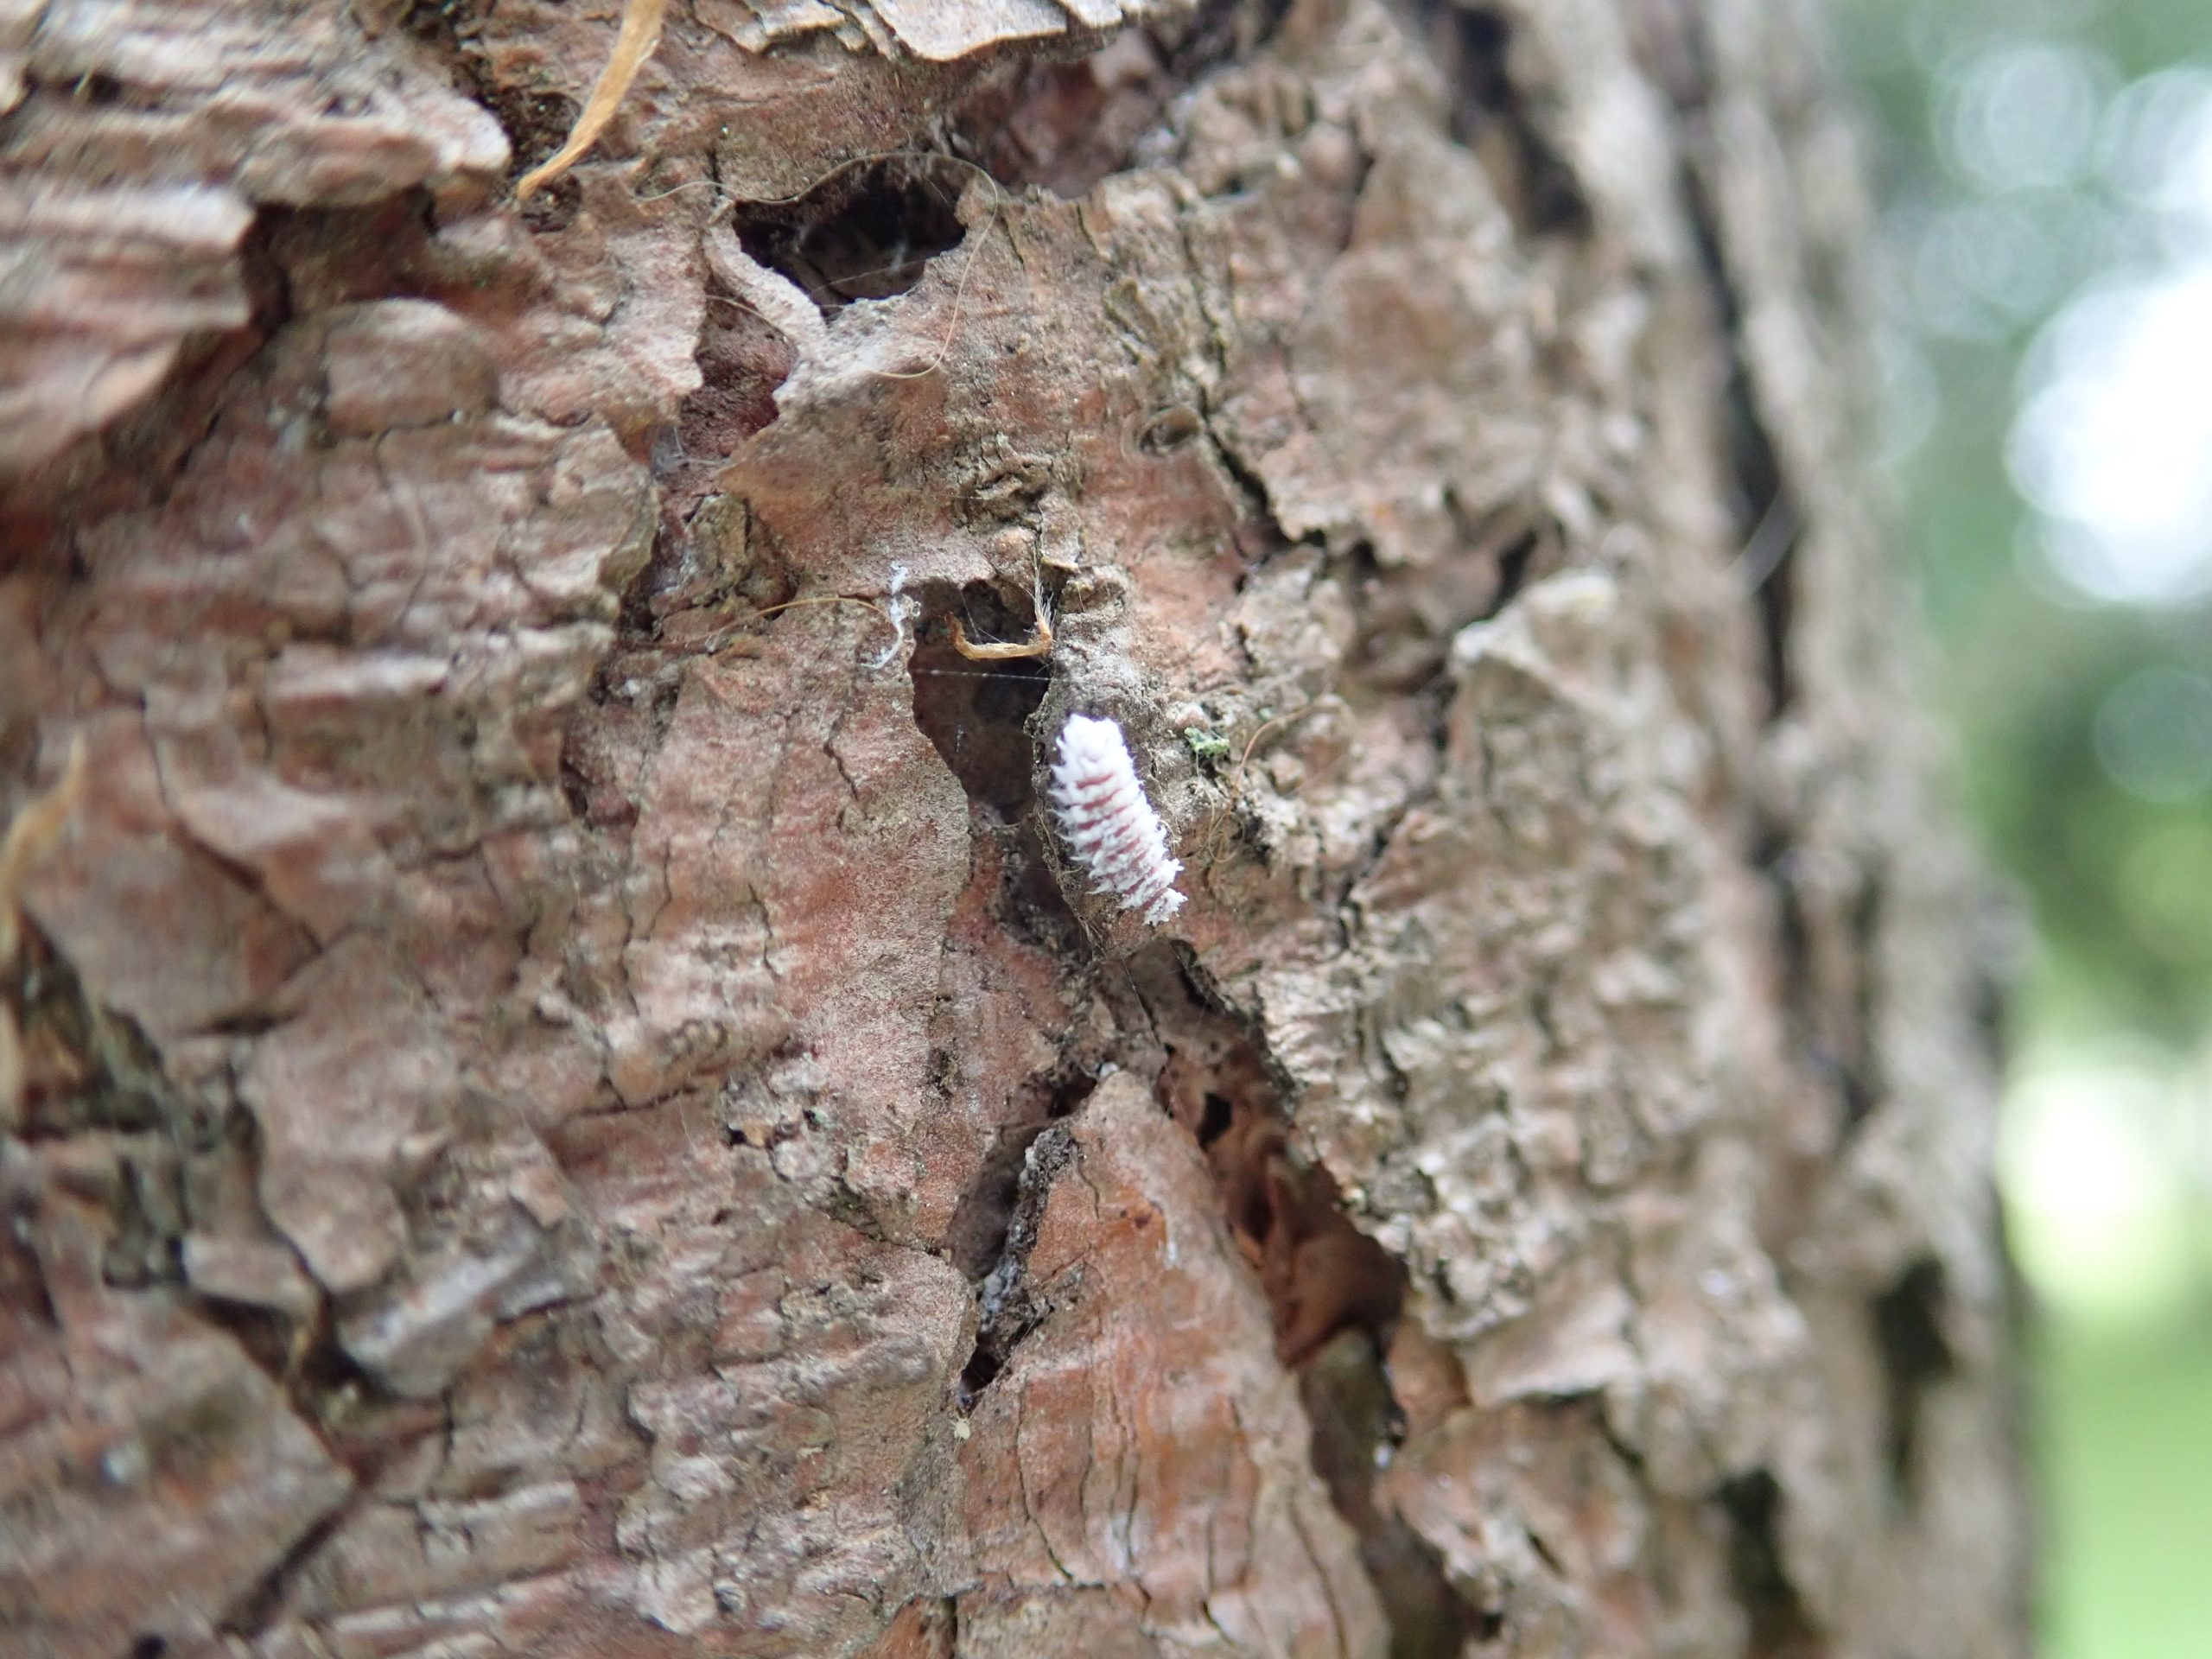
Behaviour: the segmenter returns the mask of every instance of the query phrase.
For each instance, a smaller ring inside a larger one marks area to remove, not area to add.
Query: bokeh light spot
[[[2107,695],[2098,707],[2093,727],[2093,743],[2099,762],[2116,784],[2142,799],[2160,804],[2183,802],[2212,787],[2212,680],[2200,674],[2163,665],[2139,670]]]

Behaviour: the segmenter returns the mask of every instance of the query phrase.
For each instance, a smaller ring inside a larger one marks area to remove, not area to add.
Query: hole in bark
[[[1957,1360],[1941,1324],[1948,1289],[1942,1266],[1931,1256],[1916,1261],[1872,1306],[1874,1332],[1884,1364],[1886,1389],[1889,1464],[1893,1497],[1903,1504],[1913,1496],[1916,1463],[1921,1440],[1921,1419],[1927,1392],[1955,1372]]]
[[[493,293],[512,279],[505,270],[488,265],[474,277],[457,277],[434,242],[437,224],[436,203],[429,190],[416,188],[363,207],[264,209],[265,251],[274,278],[282,283],[286,315],[309,316],[342,305],[404,296],[428,299],[463,314],[481,315]]]
[[[138,1638],[130,1649],[130,1659],[163,1659],[168,1651],[168,1643],[165,1637],[149,1635]]]
[[[127,90],[124,83],[112,74],[99,71],[93,71],[68,82],[70,96],[74,102],[94,108],[118,105],[126,100]]]
[[[1055,1121],[1069,1116],[1094,1092],[1097,1085],[1097,1078],[1079,1073],[1074,1077],[1054,1087],[1047,1104],[1047,1116]]]
[[[1815,1659],[1822,1648],[1800,1598],[1783,1564],[1777,1522],[1781,1496],[1777,1484],[1766,1470],[1758,1470],[1724,1483],[1717,1495],[1731,1525],[1730,1567],[1733,1588],[1749,1623],[1748,1659]]]
[[[966,232],[955,211],[960,186],[940,175],[931,157],[902,158],[842,173],[793,203],[749,209],[740,228],[746,252],[797,283],[829,317],[850,302],[893,297],[912,289],[931,259],[960,245]]]
[[[1003,1367],[1007,1353],[995,1346],[987,1347],[980,1339],[961,1374],[961,1389],[964,1404],[970,1403],[993,1382]]]
[[[1789,655],[1789,639],[1794,615],[1794,552],[1796,533],[1796,512],[1778,491],[1758,518],[1740,556],[1747,584],[1756,578],[1754,594],[1764,642],[1770,721],[1786,709],[1795,693]],[[1762,430],[1745,423],[1755,419],[1744,411],[1748,406],[1732,397],[1730,403],[1738,430]]]
[[[1045,847],[1039,817],[1032,813],[1014,826],[1007,839],[1007,879],[998,914],[1004,922],[1041,947],[1065,958],[1089,950],[1087,934],[1058,880]]]
[[[1586,235],[1592,227],[1591,211],[1572,169],[1538,121],[1525,93],[1511,74],[1512,24],[1501,10],[1440,0],[1415,0],[1415,10],[1433,53],[1456,93],[1452,120],[1452,135],[1482,161],[1509,212],[1523,233]]]
[[[183,1279],[180,1249],[185,1206],[176,1170],[156,1168],[129,1150],[123,1150],[118,1159],[118,1180],[106,1208],[110,1235],[101,1253],[102,1281],[118,1287],[141,1289],[157,1284],[176,1284]]]
[[[1491,601],[1484,614],[1484,618],[1495,617],[1515,598],[1525,585],[1536,548],[1536,537],[1532,531],[1511,543],[1498,555],[1497,584]]]
[[[594,797],[592,783],[577,762],[572,742],[564,742],[559,766],[558,781],[563,799],[572,817],[582,821],[591,818]],[[633,811],[625,816],[625,821],[634,822]]]
[[[181,471],[232,401],[232,389],[269,340],[295,314],[288,273],[272,245],[274,228],[292,216],[264,207],[256,214],[238,248],[238,264],[250,312],[245,326],[223,332],[187,335],[156,390],[98,431],[84,433],[46,464],[11,483],[0,504],[0,577],[22,569],[41,569],[73,582],[91,579],[74,537],[58,531],[57,521],[82,524],[168,501]],[[407,193],[403,193],[397,216],[404,217]]]
[[[910,664],[915,719],[972,799],[988,804],[1009,822],[1020,817],[1032,799],[1035,752],[1026,723],[1041,704],[1051,675],[1043,658],[980,662],[962,656],[953,645],[949,622],[957,614],[971,640],[1018,640],[1032,636],[1035,620],[1019,615],[987,582],[969,582],[951,602],[927,596]]]
[[[48,1331],[58,1330],[60,1321],[43,1270],[26,1241],[32,1236],[34,1221],[31,1211],[39,1199],[20,1184],[13,1193],[0,1193],[0,1299],[24,1324],[20,1327],[27,1336],[33,1322]]]
[[[1230,1127],[1234,1119],[1234,1109],[1230,1101],[1221,1095],[1208,1092],[1205,1096],[1202,1113],[1195,1133],[1201,1148],[1211,1147]]]

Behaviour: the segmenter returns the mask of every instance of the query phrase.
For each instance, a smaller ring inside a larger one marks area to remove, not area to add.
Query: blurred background
[[[2199,1659],[2212,1655],[2212,0],[1834,0],[1844,49],[1873,117],[1873,157],[1886,208],[1891,457],[1908,508],[1908,550],[1936,643],[1932,675],[1961,752],[1968,812],[2034,916],[2037,945],[2015,1003],[1999,1168],[2012,1240],[2035,1298],[2035,1408],[2044,1501],[2044,1628],[2050,1659]]]

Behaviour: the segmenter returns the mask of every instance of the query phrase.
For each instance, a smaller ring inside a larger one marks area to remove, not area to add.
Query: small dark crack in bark
[[[1731,1527],[1730,1565],[1732,1585],[1748,1623],[1747,1659],[1821,1659],[1827,1650],[1783,1564],[1779,1522],[1782,1493],[1770,1472],[1761,1468],[1724,1483],[1716,1495]]]
[[[960,1402],[964,1411],[996,1377],[1016,1344],[1041,1322],[1050,1308],[1038,1288],[1027,1278],[1027,1265],[1053,1185],[1077,1159],[1075,1138],[1065,1126],[1055,1123],[1039,1133],[1025,1148],[1016,1194],[998,1258],[977,1287],[979,1324],[975,1347],[960,1376]]]
[[[1944,1268],[1931,1255],[1914,1262],[1887,1290],[1874,1300],[1871,1310],[1875,1338],[1883,1361],[1886,1402],[1888,1465],[1892,1500],[1899,1508],[1910,1508],[1915,1501],[1924,1407],[1929,1391],[1957,1371],[1957,1358],[1942,1326],[1948,1291]]]
[[[1846,1132],[1855,1129],[1873,1110],[1885,1092],[1878,1025],[1882,1000],[1881,945],[1889,898],[1888,886],[1879,868],[1866,868],[1848,912],[1847,926],[1854,977],[1851,998],[1851,1029],[1843,1035],[1844,1052],[1840,1063]]]

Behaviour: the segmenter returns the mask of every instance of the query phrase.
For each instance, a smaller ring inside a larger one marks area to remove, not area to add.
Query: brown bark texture
[[[1980,1659],[2024,1652],[2025,1540],[1995,1207],[1980,899],[1931,785],[1866,434],[1864,197],[1812,18],[1770,0],[687,0],[588,158],[522,203],[512,181],[564,137],[614,40],[613,0],[0,0],[0,821],[18,820],[0,985],[0,1650],[6,1659],[674,1659],[674,1656],[1727,1656]],[[1118,721],[1184,866],[1182,912],[1153,928],[1091,892],[1051,816],[1045,766],[1074,712]]]

